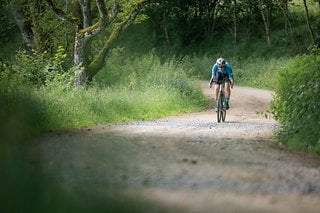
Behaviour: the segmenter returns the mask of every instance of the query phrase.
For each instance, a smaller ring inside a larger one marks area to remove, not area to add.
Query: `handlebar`
[[[222,78],[224,79],[220,79],[219,84],[223,84],[227,82],[229,80],[230,82],[231,89],[232,89],[234,84],[233,81],[233,80],[228,79],[226,78]],[[211,78],[209,83],[209,87],[211,88],[213,83],[219,82],[214,78]]]

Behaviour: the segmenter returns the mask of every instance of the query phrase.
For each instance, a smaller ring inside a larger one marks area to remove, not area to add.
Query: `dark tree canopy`
[[[158,45],[167,45],[173,47],[183,48],[205,42],[213,42],[219,36],[229,35],[234,43],[245,40],[249,41],[255,38],[264,38],[270,47],[274,43],[273,32],[282,28],[284,34],[282,39],[289,43],[297,43],[294,24],[302,20],[297,20],[291,8],[300,7],[305,14],[304,24],[310,33],[310,44],[318,37],[320,22],[319,17],[313,17],[309,13],[307,1],[277,0],[129,0],[15,0],[2,2],[0,15],[1,21],[0,37],[2,42],[6,40],[9,31],[14,28],[20,30],[25,49],[34,49],[40,52],[44,51],[53,52],[59,46],[64,46],[73,66],[78,68],[76,82],[80,85],[89,80],[107,63],[107,54],[123,30],[142,14],[148,16],[148,23],[152,25],[154,39]],[[320,10],[320,1],[313,0],[314,5],[319,5],[318,10]]]

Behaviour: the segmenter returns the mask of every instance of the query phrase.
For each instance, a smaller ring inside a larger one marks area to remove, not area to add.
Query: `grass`
[[[36,92],[37,97],[42,97],[43,106],[46,110],[48,115],[47,124],[47,128],[51,130],[75,128],[89,125],[110,123],[122,121],[129,121],[139,119],[151,119],[177,113],[199,110],[205,105],[205,99],[200,96],[203,100],[202,104],[198,105],[194,104],[192,99],[181,96],[178,91],[171,90],[157,86],[152,87],[139,90],[132,90],[122,87],[109,89],[109,88],[100,89],[92,88],[91,89],[75,91],[72,89],[57,91],[57,89],[47,89]]]

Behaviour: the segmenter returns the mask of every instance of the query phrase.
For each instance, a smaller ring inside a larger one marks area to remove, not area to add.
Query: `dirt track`
[[[271,92],[249,88],[234,87],[226,123],[217,124],[215,114],[212,110],[169,117],[152,121],[138,121],[130,123],[90,127],[70,132],[49,134],[40,138],[35,149],[40,152],[44,173],[50,174],[52,182],[77,199],[85,206],[88,199],[79,194],[89,192],[102,201],[106,205],[99,203],[101,208],[108,208],[121,199],[126,200],[127,208],[119,210],[146,212],[320,212],[320,158],[306,154],[290,152],[276,145],[272,137],[273,131],[277,128],[277,124],[267,112],[267,106],[272,97]],[[207,89],[207,82],[202,82],[204,92],[211,97],[213,92]]]

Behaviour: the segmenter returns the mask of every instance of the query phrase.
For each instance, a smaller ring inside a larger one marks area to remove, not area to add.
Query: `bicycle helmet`
[[[221,58],[218,58],[216,62],[218,66],[224,66],[226,63],[224,59],[220,57]]]

